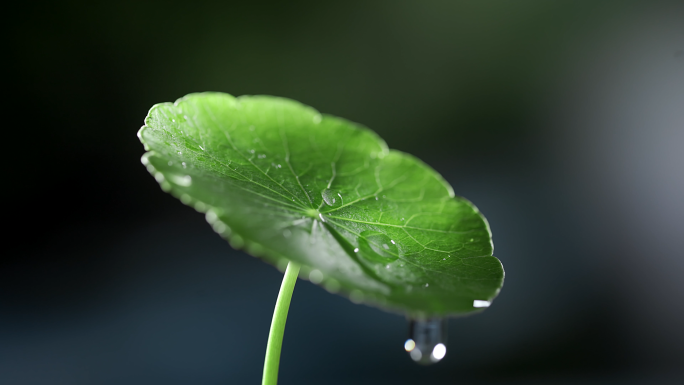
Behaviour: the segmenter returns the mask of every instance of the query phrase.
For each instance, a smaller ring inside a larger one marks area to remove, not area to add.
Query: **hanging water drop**
[[[412,360],[422,365],[429,365],[440,361],[446,354],[447,323],[446,319],[440,318],[434,318],[425,320],[410,320],[409,325],[409,339],[405,341],[404,348],[409,354]]]

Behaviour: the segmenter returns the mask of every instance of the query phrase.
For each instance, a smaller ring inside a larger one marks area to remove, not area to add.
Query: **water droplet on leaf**
[[[172,182],[180,186],[182,186],[186,187],[191,185],[192,184],[192,180],[191,176],[187,175],[183,176],[175,175],[171,175],[170,178]]]
[[[309,280],[313,283],[318,284],[322,282],[324,277],[321,271],[314,269],[309,274]]]
[[[398,258],[399,252],[397,247],[386,234],[375,231],[363,231],[358,239],[359,248],[360,255],[369,261],[385,264],[390,261],[394,261]]]
[[[482,300],[474,300],[473,303],[473,307],[478,308],[484,308],[489,307],[491,303],[490,301]]]
[[[322,195],[323,199],[328,206],[334,207],[338,207],[344,204],[342,196],[340,192],[335,190],[327,189],[322,192]]]

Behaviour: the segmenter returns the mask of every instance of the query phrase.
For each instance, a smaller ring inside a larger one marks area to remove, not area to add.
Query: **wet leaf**
[[[265,96],[248,96],[237,98],[221,93],[190,94],[174,103],[157,104],[151,109],[138,135],[148,151],[141,160],[164,189],[206,215],[208,222],[236,248],[240,248],[283,269],[289,260],[302,264],[300,276],[349,297],[354,302],[374,305],[414,317],[465,314],[486,307],[502,286],[504,273],[499,260],[492,256],[491,236],[486,220],[470,202],[454,195],[451,187],[438,173],[411,155],[388,149],[384,141],[369,129],[337,117],[326,115],[292,100]]]

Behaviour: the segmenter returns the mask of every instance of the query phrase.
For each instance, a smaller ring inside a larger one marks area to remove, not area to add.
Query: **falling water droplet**
[[[410,320],[409,325],[409,339],[405,341],[404,347],[414,361],[422,365],[429,365],[440,361],[446,354],[447,321],[442,318],[434,318],[425,320]]]

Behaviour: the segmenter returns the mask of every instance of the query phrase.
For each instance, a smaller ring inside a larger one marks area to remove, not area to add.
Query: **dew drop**
[[[363,302],[365,296],[364,295],[360,290],[356,289],[351,291],[349,295],[349,299],[354,303],[358,304]]]
[[[422,365],[429,365],[440,361],[446,354],[446,350],[447,323],[445,319],[438,318],[423,320],[410,320],[409,325],[409,337],[404,344],[404,348],[409,354],[414,361]]]
[[[322,272],[316,269],[313,269],[309,274],[309,280],[313,283],[318,284],[322,282],[324,278]]]
[[[473,307],[478,308],[484,308],[489,307],[491,303],[490,301],[482,300],[474,300],[473,303]]]
[[[339,291],[340,287],[340,285],[338,281],[334,279],[328,279],[324,284],[325,289],[329,291],[330,292],[335,293]]]
[[[384,264],[389,261],[393,261],[397,259],[399,254],[397,246],[392,242],[389,237],[382,233],[375,231],[365,231],[360,234],[358,241],[360,255],[369,261]]]
[[[191,176],[187,175],[183,176],[175,175],[171,175],[170,177],[171,181],[177,185],[185,187],[189,186],[192,184],[192,180]]]
[[[344,204],[342,196],[340,192],[335,190],[327,189],[321,193],[323,199],[328,206],[334,207],[338,207]]]

